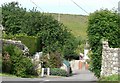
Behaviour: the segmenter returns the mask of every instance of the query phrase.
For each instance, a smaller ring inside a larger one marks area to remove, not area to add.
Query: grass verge
[[[103,81],[108,81],[120,83],[120,75],[118,75],[114,74],[114,75],[103,77],[100,78],[101,83]]]
[[[11,77],[16,78],[17,76],[11,74],[5,73],[0,73],[0,76]],[[38,76],[35,76],[29,75],[25,78],[38,78]]]

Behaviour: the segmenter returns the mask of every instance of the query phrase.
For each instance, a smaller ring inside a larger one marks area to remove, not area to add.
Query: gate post
[[[45,76],[44,75],[44,68],[42,68],[41,77]]]
[[[50,68],[47,68],[47,74],[49,77],[50,73]]]

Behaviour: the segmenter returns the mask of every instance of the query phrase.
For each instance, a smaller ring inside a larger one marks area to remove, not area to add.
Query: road
[[[73,73],[74,75],[70,77],[52,77],[52,76],[40,78],[18,78],[6,77],[2,77],[2,81],[4,81],[1,83],[65,83],[63,82],[68,83],[98,83],[95,81],[99,80],[94,76],[94,74],[87,70],[75,70]]]

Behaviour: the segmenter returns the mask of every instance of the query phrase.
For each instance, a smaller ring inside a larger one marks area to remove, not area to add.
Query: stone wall
[[[104,41],[103,40],[103,44],[102,57],[102,63],[101,72],[101,76],[110,76],[108,75],[118,74],[119,73],[120,63],[119,65],[120,53],[120,48],[110,48],[108,44],[108,42]]]
[[[24,54],[25,52],[25,54],[29,53],[29,51],[28,47],[21,43],[21,41],[11,40],[4,39],[0,39],[0,41],[2,44],[0,45],[4,46],[3,45],[7,46],[5,45],[10,45],[11,44],[16,46],[22,50]]]

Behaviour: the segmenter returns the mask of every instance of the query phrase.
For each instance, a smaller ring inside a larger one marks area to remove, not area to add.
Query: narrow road
[[[73,73],[74,75],[70,77],[55,77],[49,76],[51,77],[37,78],[18,78],[6,77],[2,77],[2,81],[6,81],[1,83],[21,83],[21,82],[24,83],[65,83],[63,82],[68,83],[85,83],[83,82],[88,83],[98,83],[96,82],[97,80],[97,79],[94,75],[94,74],[87,70],[75,70]],[[8,82],[8,81],[12,81],[13,82]],[[19,81],[19,82],[15,82],[18,81]]]

